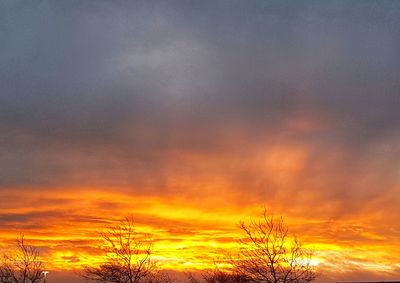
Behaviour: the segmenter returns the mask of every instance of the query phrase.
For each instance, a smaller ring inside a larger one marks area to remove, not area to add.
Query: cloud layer
[[[0,193],[5,196],[1,201],[7,211],[0,215],[2,230],[32,224],[26,217],[45,220],[51,214],[66,222],[70,204],[61,202],[62,211],[53,211],[34,203],[11,205],[10,192],[18,192],[23,199],[39,194],[91,191],[113,192],[131,197],[161,198],[165,203],[176,198],[198,210],[219,211],[225,207],[240,214],[248,208],[265,203],[277,211],[299,221],[310,218],[318,223],[341,220],[349,230],[340,232],[356,243],[363,243],[363,237],[351,227],[361,225],[363,231],[387,239],[400,237],[399,215],[400,187],[400,87],[399,80],[400,68],[399,3],[395,1],[366,2],[362,1],[322,3],[318,1],[265,1],[171,2],[55,2],[25,3],[18,1],[5,1],[0,4],[0,33],[2,40],[0,58]],[[310,237],[323,233],[331,240],[342,240],[326,224]],[[105,210],[125,211],[117,201]],[[159,220],[145,219],[154,225]],[[26,212],[11,213],[12,208]]]

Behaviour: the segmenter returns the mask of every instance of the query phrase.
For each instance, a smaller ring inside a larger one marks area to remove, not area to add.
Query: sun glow
[[[41,249],[43,259],[49,269],[79,269],[86,265],[95,265],[104,261],[104,255],[100,247],[102,243],[98,233],[111,224],[127,215],[133,215],[139,235],[154,240],[154,257],[164,269],[179,270],[213,268],[216,260],[225,261],[238,247],[237,241],[243,236],[238,228],[239,221],[249,219],[249,215],[255,215],[255,211],[260,211],[260,205],[239,209],[234,206],[211,210],[207,210],[178,197],[168,197],[167,201],[159,197],[136,196],[132,197],[123,193],[118,194],[105,191],[92,191],[86,190],[82,193],[72,190],[62,192],[48,193],[43,197],[30,193],[19,199],[13,209],[7,209],[8,213],[29,219],[26,223],[30,228],[23,231],[31,243]],[[314,249],[316,257],[312,261],[312,265],[329,269],[333,258],[336,262],[334,266],[350,263],[359,265],[372,270],[387,270],[392,258],[400,254],[400,249],[389,242],[384,242],[377,232],[359,231],[358,235],[363,239],[364,243],[356,248],[345,240],[333,245],[329,235],[324,239],[322,231],[328,232],[344,226],[351,228],[351,223],[335,223],[329,227],[321,226],[318,221],[297,220],[288,216],[288,225],[295,228],[295,232],[302,240],[307,248]],[[0,233],[4,248],[9,247],[20,231],[16,229],[3,229]],[[39,207],[30,207],[27,203],[35,203],[40,201],[47,205]],[[307,227],[312,227],[312,230],[301,230],[302,225],[295,225],[300,221]],[[45,220],[38,221],[35,215],[45,216]],[[377,240],[381,245],[376,245]]]

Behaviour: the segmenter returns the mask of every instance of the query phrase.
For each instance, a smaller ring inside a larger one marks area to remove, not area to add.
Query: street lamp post
[[[43,282],[46,283],[47,273],[48,275],[49,271],[42,271],[43,276],[44,274],[44,278]]]

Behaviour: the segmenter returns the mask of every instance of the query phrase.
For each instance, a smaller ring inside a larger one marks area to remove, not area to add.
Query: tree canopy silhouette
[[[127,218],[118,224],[110,227],[104,232],[100,234],[104,243],[103,247],[106,253],[106,258],[105,262],[98,266],[86,266],[82,275],[86,280],[94,282],[115,283],[138,283],[150,278],[155,270],[155,261],[151,258],[153,242],[150,239],[141,237],[136,231],[132,218]]]
[[[256,221],[251,219],[250,223],[241,222],[240,227],[243,232],[245,237],[239,242],[241,246],[238,258],[232,261],[233,267],[233,272],[245,278],[248,282],[263,283],[305,283],[313,281],[317,276],[311,263],[313,252],[304,248],[296,237],[290,238],[288,234],[288,228],[284,223],[282,217],[276,218],[272,215],[269,215],[265,208],[262,220]]]
[[[44,270],[44,264],[40,259],[38,250],[36,247],[26,244],[24,239],[24,235],[21,234],[16,241],[16,250],[9,254],[4,254],[0,266],[0,282],[5,283],[37,283],[41,281],[45,277]]]

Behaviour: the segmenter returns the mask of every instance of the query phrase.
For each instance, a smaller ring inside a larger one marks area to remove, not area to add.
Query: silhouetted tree
[[[142,282],[155,272],[155,261],[151,259],[152,249],[152,241],[148,239],[144,239],[139,236],[135,230],[134,222],[131,218],[127,218],[119,224],[108,228],[106,232],[100,234],[104,242],[104,248],[106,252],[106,261],[98,267],[86,266],[82,275],[87,281],[110,283],[137,283]]]
[[[12,253],[3,255],[2,261],[0,265],[0,282],[5,283],[37,283],[44,279],[44,266],[42,262],[39,257],[39,253],[36,247],[25,244],[24,237],[22,234],[16,239],[16,250]]]
[[[312,258],[312,252],[302,247],[301,243],[295,238],[291,240],[288,235],[288,228],[284,223],[282,217],[277,219],[272,215],[268,215],[266,210],[264,210],[263,219],[260,221],[251,220],[250,223],[241,222],[240,226],[246,237],[240,241],[241,247],[238,258],[232,261],[234,274],[235,273],[245,278],[250,282],[261,283],[305,283],[313,281],[316,276],[315,272],[310,263]]]

